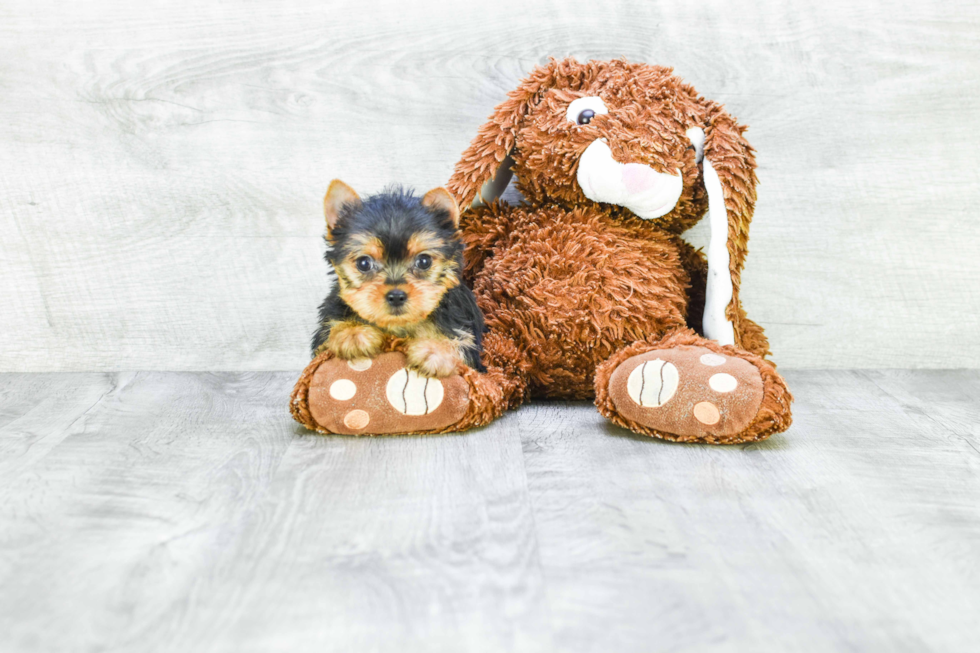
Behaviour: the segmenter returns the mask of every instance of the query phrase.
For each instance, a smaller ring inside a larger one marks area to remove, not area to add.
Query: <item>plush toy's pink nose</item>
[[[660,180],[661,176],[649,167],[641,164],[630,163],[624,165],[621,173],[623,182],[629,194],[633,194],[644,191],[655,186]]]

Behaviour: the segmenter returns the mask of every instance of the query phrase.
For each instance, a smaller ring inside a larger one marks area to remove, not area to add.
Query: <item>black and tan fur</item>
[[[325,349],[346,360],[377,357],[387,338],[405,338],[408,366],[427,376],[442,377],[455,373],[459,361],[483,372],[480,356],[484,322],[471,290],[461,282],[462,244],[458,235],[459,208],[447,190],[436,187],[421,198],[401,188],[392,188],[362,200],[351,188],[339,180],[332,181],[324,201],[328,249],[326,256],[337,281],[320,308],[320,325],[311,343],[314,357]]]

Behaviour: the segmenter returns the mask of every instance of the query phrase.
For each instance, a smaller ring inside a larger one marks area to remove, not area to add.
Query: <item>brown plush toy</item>
[[[761,328],[747,318],[739,301],[739,286],[756,194],[755,159],[741,127],[719,104],[704,99],[667,68],[618,60],[581,63],[567,58],[538,68],[497,108],[459,161],[447,187],[464,208],[465,272],[487,321],[483,358],[487,374],[461,368],[459,377],[437,380],[439,401],[420,401],[414,415],[401,395],[412,392],[404,374],[397,341],[372,369],[358,371],[322,354],[308,366],[293,392],[292,411],[297,420],[319,431],[342,433],[447,432],[484,424],[531,397],[593,398],[601,414],[631,431],[672,440],[731,444],[762,439],[789,427],[791,394],[768,360],[768,342]],[[701,220],[709,221],[710,239],[706,252],[694,249],[680,235]],[[526,203],[509,206],[498,199],[513,174]],[[341,379],[365,390],[341,401],[331,396],[329,388]],[[343,414],[371,415],[367,424],[345,428]]]

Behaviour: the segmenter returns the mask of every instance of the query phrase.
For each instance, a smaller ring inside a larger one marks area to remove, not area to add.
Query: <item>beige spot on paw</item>
[[[709,378],[709,385],[712,390],[721,393],[727,393],[731,392],[737,388],[738,382],[736,378],[726,373],[718,373]]]
[[[332,398],[339,401],[345,401],[350,399],[355,395],[357,390],[356,386],[352,381],[345,379],[341,379],[332,383],[329,389],[329,393]]]
[[[361,372],[369,369],[372,365],[372,360],[368,358],[361,358],[348,361],[348,365],[352,370]]]
[[[706,425],[713,425],[718,423],[720,419],[720,414],[717,407],[713,404],[709,402],[700,402],[694,406],[694,417],[700,422]]]
[[[391,376],[386,387],[386,396],[390,404],[397,410],[403,414],[412,416],[425,415],[435,410],[442,402],[444,395],[443,383],[438,379],[420,376],[417,372],[403,368]]]
[[[709,353],[701,356],[699,361],[704,365],[713,367],[723,365],[726,361],[725,357],[713,353]]]
[[[344,418],[344,425],[353,430],[360,430],[365,428],[370,421],[369,413],[363,410],[358,409],[348,412]]]
[[[631,399],[638,405],[642,407],[660,407],[667,403],[673,396],[678,388],[679,376],[676,366],[659,359],[645,361],[634,369],[630,374],[627,381],[627,391]]]

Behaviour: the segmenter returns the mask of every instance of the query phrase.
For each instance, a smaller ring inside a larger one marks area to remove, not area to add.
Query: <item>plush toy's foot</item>
[[[757,356],[733,347],[724,347],[690,333],[684,332],[655,344],[638,343],[612,357],[597,370],[597,405],[600,411],[613,421],[636,432],[672,440],[717,443],[734,443],[764,439],[773,433],[785,430],[791,422],[789,404],[792,399],[782,379],[770,364]]]
[[[439,379],[424,377],[407,368],[404,353],[390,351],[370,360],[347,361],[334,358],[328,353],[322,354],[312,361],[301,376],[294,389],[290,408],[295,419],[309,428],[325,433],[356,435],[369,435],[443,432],[461,430],[487,422],[498,415],[499,388],[494,402],[495,381],[466,368],[455,375]]]

